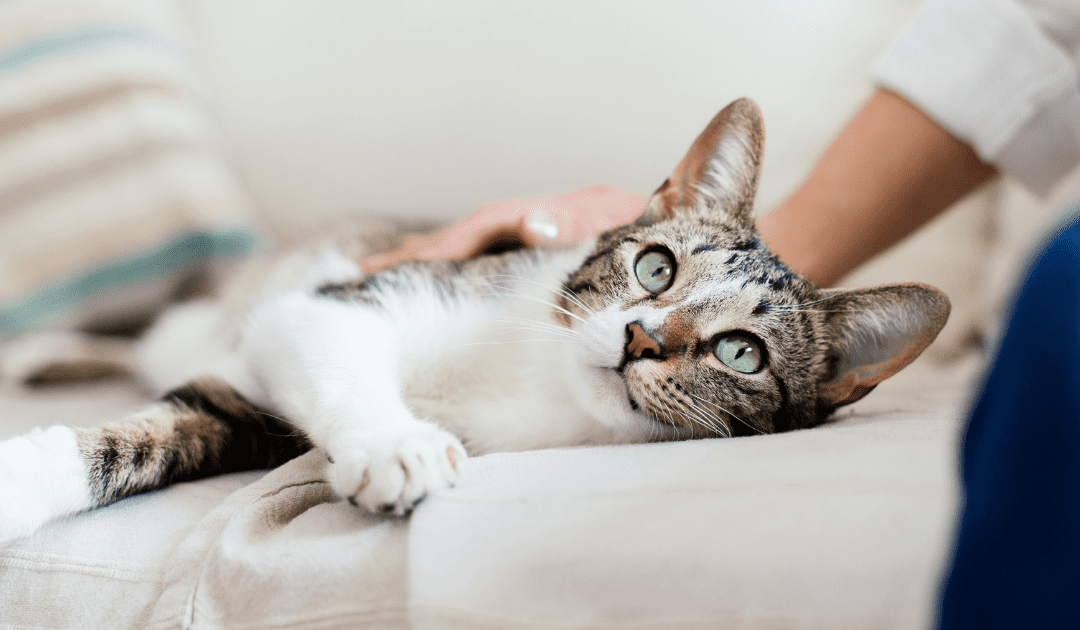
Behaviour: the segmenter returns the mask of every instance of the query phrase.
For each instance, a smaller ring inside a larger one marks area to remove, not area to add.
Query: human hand
[[[601,183],[570,193],[486,203],[459,223],[429,235],[409,238],[396,250],[371,256],[361,261],[364,271],[369,272],[407,260],[472,257],[502,243],[529,246],[573,242],[594,236],[605,230],[631,222],[643,212],[648,198]]]

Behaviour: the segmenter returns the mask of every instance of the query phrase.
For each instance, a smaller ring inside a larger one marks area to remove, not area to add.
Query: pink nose
[[[627,343],[625,349],[625,357],[627,361],[647,358],[660,359],[662,354],[662,347],[655,339],[646,332],[638,322],[633,322],[627,326]]]

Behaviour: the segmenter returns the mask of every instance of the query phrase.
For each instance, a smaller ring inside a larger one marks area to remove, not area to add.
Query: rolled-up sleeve
[[[1080,74],[1077,50],[1070,45],[1080,40],[1075,4],[1047,1],[1024,3],[1008,0],[929,0],[918,12],[873,74],[877,83],[904,96],[949,131],[970,144],[984,161],[990,162],[1037,193],[1045,194],[1080,162]]]

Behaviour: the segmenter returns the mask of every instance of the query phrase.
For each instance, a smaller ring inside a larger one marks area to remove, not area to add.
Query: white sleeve
[[[928,0],[873,74],[877,84],[899,93],[956,136],[969,143],[984,161],[990,162],[1037,193],[1045,194],[1080,162],[1080,11],[1074,0]]]

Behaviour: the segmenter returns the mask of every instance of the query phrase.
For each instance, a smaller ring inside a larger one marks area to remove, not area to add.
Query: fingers
[[[426,236],[407,239],[401,247],[386,253],[370,256],[361,261],[362,268],[368,273],[407,260],[424,260],[472,257],[480,254],[490,245],[499,239],[516,240],[527,246],[535,246],[539,239],[526,225],[526,215],[510,202],[485,204],[459,223]]]
[[[467,257],[479,252],[483,248],[478,243],[483,234],[477,231],[466,221],[425,236],[409,237],[401,247],[391,251],[366,257],[361,262],[362,269],[368,273],[408,260],[423,260],[457,258]]]
[[[424,258],[423,253],[437,251],[442,248],[440,232],[423,237],[409,237],[402,246],[390,251],[372,255],[360,260],[361,268],[367,273],[408,260],[415,260]]]
[[[596,185],[566,194],[536,197],[483,204],[461,222],[427,236],[408,239],[403,246],[393,251],[368,257],[360,262],[363,269],[369,272],[407,260],[474,257],[499,240],[516,241],[528,246],[573,242],[593,237],[605,230],[631,222],[641,214],[647,202],[646,197],[608,185]]]

